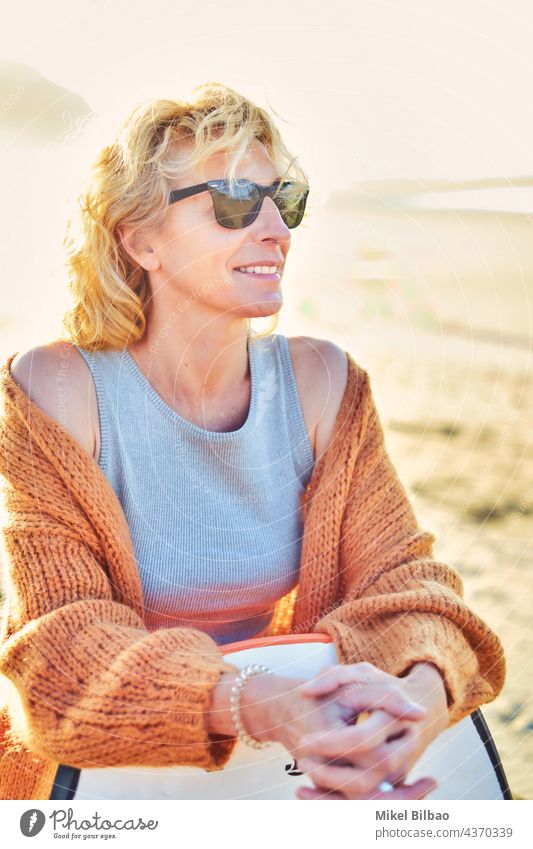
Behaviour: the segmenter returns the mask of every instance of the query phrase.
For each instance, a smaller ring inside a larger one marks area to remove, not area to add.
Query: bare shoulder
[[[348,363],[346,352],[333,341],[306,336],[288,337],[290,352],[301,401],[302,408],[315,458],[319,459],[329,446],[333,433],[336,419],[347,384],[348,372]]]
[[[98,449],[98,408],[94,384],[91,373],[84,359],[74,345],[62,340],[57,340],[17,353],[11,364],[11,375],[31,400],[68,432],[91,457],[96,457]]]

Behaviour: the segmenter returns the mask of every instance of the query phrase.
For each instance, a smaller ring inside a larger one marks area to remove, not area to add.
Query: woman
[[[65,317],[65,338],[10,357],[3,369],[2,469],[8,518],[4,530],[7,587],[0,669],[8,685],[1,773],[3,798],[47,798],[57,762],[78,766],[181,763],[220,769],[227,761],[239,735],[251,745],[282,741],[317,787],[298,791],[301,799],[422,799],[433,787],[430,776],[408,787],[403,780],[424,749],[442,730],[500,693],[505,661],[497,636],[463,603],[461,579],[453,569],[432,559],[433,534],[422,531],[387,455],[367,373],[331,341],[304,337],[289,339],[273,332],[282,302],[281,283],[293,229],[303,220],[308,181],[266,112],[222,84],[206,84],[190,104],[161,99],[137,108],[99,157],[80,203],[82,232],[68,241],[73,307]],[[217,645],[255,636],[321,631],[334,638],[340,662],[310,681],[265,673],[245,678],[217,652]],[[251,334],[250,319],[273,315],[274,325],[262,336]],[[371,718],[356,727],[354,717],[369,709]]]

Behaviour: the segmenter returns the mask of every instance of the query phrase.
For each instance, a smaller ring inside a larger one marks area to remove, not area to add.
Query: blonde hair
[[[194,89],[192,102],[159,99],[146,101],[133,110],[120,128],[113,141],[102,149],[94,162],[88,181],[78,197],[78,229],[75,233],[75,219],[69,219],[64,244],[67,255],[66,265],[71,306],[62,318],[62,327],[68,339],[78,346],[91,350],[105,349],[118,350],[140,339],[145,333],[149,300],[149,279],[145,270],[132,259],[122,246],[117,227],[126,223],[156,228],[162,224],[167,211],[170,187],[179,174],[219,151],[231,152],[226,179],[233,180],[238,163],[253,139],[262,141],[282,180],[287,176],[307,184],[307,175],[287,149],[278,130],[267,112],[227,86],[215,82],[204,84]],[[277,312],[269,329],[255,336],[269,335],[278,326]],[[176,145],[184,142],[186,153],[176,156]]]

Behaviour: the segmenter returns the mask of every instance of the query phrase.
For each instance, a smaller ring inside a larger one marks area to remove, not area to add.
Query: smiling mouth
[[[281,275],[278,266],[274,265],[259,266],[239,267],[233,269],[241,274],[245,274],[248,276],[253,276],[260,279],[270,280],[274,280],[278,281],[281,280]]]

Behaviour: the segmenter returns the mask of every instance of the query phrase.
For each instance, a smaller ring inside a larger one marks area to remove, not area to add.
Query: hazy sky
[[[533,65],[532,53],[533,19],[530,0],[509,0],[505,3],[482,0],[270,0],[255,2],[248,0],[153,0],[141,3],[130,0],[48,0],[41,2],[21,0],[4,5],[0,57],[33,67],[53,81],[82,96],[97,114],[123,115],[142,98],[154,96],[186,97],[193,85],[209,79],[220,80],[273,107],[285,120],[278,122],[290,147],[299,155],[315,184],[338,185],[367,178],[440,176],[452,178],[533,174],[533,114],[529,102]]]
[[[361,180],[447,178],[452,180],[533,175],[533,113],[529,100],[532,76],[533,14],[530,1],[440,0],[217,0],[155,0],[140,3],[133,0],[17,0],[4,0],[0,43],[0,182],[3,192],[0,207],[0,264],[12,314],[27,310],[28,297],[45,307],[64,294],[61,244],[70,207],[69,192],[77,193],[81,170],[93,159],[87,153],[111,120],[116,126],[140,100],[151,97],[187,98],[194,86],[211,79],[224,82],[274,110],[286,143],[308,172],[312,191],[309,208],[317,208],[333,188],[350,186]],[[533,211],[533,191],[523,189],[519,201],[505,188],[490,203]],[[308,231],[295,234],[293,243],[321,243],[320,218],[309,214]],[[70,109],[76,120],[93,111],[99,119],[78,135],[76,122],[69,133]],[[17,103],[17,78],[29,74]],[[33,84],[30,73],[42,74],[48,83]],[[42,141],[37,128],[40,120],[45,130]],[[303,247],[292,253],[304,257]]]

